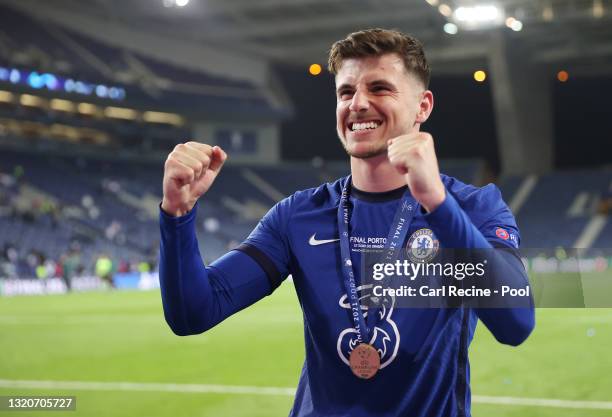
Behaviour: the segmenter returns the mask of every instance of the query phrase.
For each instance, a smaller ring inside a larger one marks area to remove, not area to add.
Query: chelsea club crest
[[[414,232],[410,237],[407,243],[406,251],[408,256],[412,262],[426,263],[435,257],[439,249],[439,242],[431,229],[423,228]]]

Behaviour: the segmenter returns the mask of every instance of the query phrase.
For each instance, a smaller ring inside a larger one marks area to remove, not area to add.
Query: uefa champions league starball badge
[[[425,263],[431,261],[437,254],[439,250],[439,242],[431,229],[423,228],[414,232],[410,237],[407,243],[406,250],[408,256],[411,261],[417,263]]]

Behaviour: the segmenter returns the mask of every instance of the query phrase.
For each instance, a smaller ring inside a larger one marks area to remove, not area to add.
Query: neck
[[[389,161],[386,152],[385,154],[370,158],[362,159],[351,157],[351,169],[353,186],[362,191],[369,192],[383,192],[396,189],[406,185],[406,181],[403,176],[393,167]]]

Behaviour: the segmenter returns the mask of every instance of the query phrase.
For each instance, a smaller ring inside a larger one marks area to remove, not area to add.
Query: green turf
[[[159,294],[155,292],[108,292],[39,297],[0,298],[0,379],[19,380],[116,381],[292,387],[296,385],[304,354],[301,315],[292,284],[283,285],[271,296],[203,335],[183,338],[174,336],[164,323]],[[612,401],[612,309],[539,309],[536,330],[525,344],[517,348],[499,345],[480,324],[471,351],[473,392],[477,395],[555,398],[559,399]],[[132,417],[147,416],[287,416],[293,399],[286,395],[274,396],[223,394],[17,389],[0,388],[0,395],[76,395],[78,411],[74,412],[0,412],[0,416],[120,416]],[[473,404],[473,416],[553,416],[558,417],[611,415],[612,411]]]

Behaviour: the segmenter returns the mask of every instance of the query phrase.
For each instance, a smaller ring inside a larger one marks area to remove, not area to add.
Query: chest
[[[308,301],[313,300],[318,303],[333,304],[337,305],[346,294],[346,290],[341,265],[340,232],[337,215],[337,206],[295,216],[292,223],[290,240],[292,253],[292,265],[291,270],[299,296]],[[383,203],[361,203],[357,201],[352,204],[350,215],[348,243],[357,285],[360,285],[362,261],[366,253],[380,252],[388,246],[388,242],[400,201],[399,200]],[[423,238],[435,239],[425,218],[418,212],[405,218],[407,232],[403,244],[407,245],[428,244]]]

